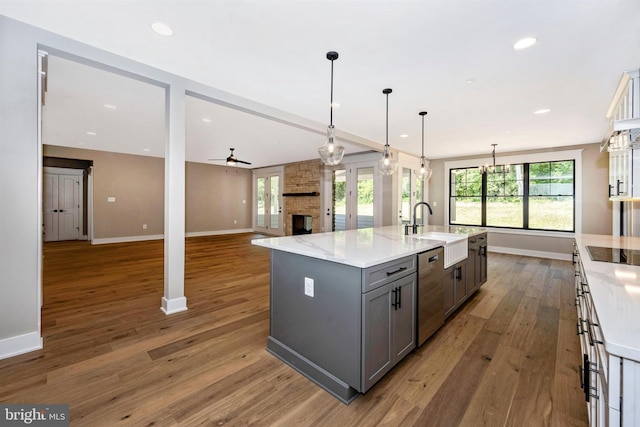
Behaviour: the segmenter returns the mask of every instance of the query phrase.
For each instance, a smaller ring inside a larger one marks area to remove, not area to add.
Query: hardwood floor
[[[163,241],[93,246],[86,242],[46,243],[44,262],[43,350],[0,361],[0,403],[70,403],[71,426],[189,426],[193,425],[364,426],[382,425],[449,426],[587,426],[587,413],[576,369],[580,361],[573,290],[573,270],[570,262],[489,253],[489,281],[425,345],[414,351],[367,393],[346,406],[265,351],[269,327],[269,250],[249,244],[256,234],[187,238],[185,291],[189,310],[166,317],[159,308],[163,290]]]

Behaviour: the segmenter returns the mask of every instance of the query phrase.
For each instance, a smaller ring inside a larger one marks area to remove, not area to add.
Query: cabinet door
[[[445,316],[449,315],[453,310],[455,306],[455,278],[456,272],[455,265],[445,269],[443,284],[444,308]]]
[[[467,264],[466,260],[454,266],[454,278],[455,286],[456,304],[460,303],[467,295]]]
[[[415,327],[416,287],[416,282],[415,273],[397,281],[392,283],[391,298],[396,298],[396,303],[392,313],[392,332],[393,364],[399,361],[415,347],[416,335]]]
[[[480,263],[481,259],[480,254],[480,249],[478,245],[471,246],[470,243],[467,261],[468,283],[468,294],[474,291],[479,287],[480,273]]]
[[[477,263],[478,265],[478,284],[477,282],[478,287],[483,284],[487,281],[487,266],[488,262],[487,253],[487,244],[485,243],[480,245],[479,252],[479,259]]]
[[[361,392],[365,392],[387,372],[392,368],[391,334],[391,323],[393,295],[391,291],[395,282],[363,294],[363,340],[362,387]]]

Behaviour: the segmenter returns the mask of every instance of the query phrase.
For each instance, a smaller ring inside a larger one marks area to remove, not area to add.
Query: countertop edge
[[[624,271],[640,273],[640,267],[620,264],[592,261],[586,246],[602,245],[609,236],[608,244],[612,247],[640,248],[640,238],[621,238],[617,236],[577,235],[575,239],[577,244],[596,314],[603,336],[604,348],[609,354],[637,362],[640,362],[640,345],[636,346],[624,341],[629,339],[627,334],[621,337],[620,331],[615,331],[614,322],[620,321],[617,317],[624,317],[624,313],[612,309],[606,301],[614,291],[624,288],[625,282],[615,278],[615,271]],[[635,304],[637,310],[631,310],[640,313],[640,305],[630,300],[629,304]]]

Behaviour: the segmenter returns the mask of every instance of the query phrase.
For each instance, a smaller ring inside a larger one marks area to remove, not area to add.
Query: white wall
[[[37,58],[36,33],[26,30],[15,22],[0,16],[0,120],[0,199],[2,203],[0,216],[0,358],[41,347],[39,296],[40,283],[41,223],[38,197],[41,184],[41,158],[37,134]]]

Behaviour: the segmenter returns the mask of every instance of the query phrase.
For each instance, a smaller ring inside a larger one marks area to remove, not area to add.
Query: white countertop
[[[365,268],[429,250],[439,246],[444,246],[444,241],[439,240],[419,239],[413,236],[404,234],[404,225],[321,233],[251,240],[253,244],[268,248],[335,262],[361,268]],[[425,226],[419,228],[418,235],[427,232],[438,232],[451,233],[472,236],[486,231],[485,229],[473,227],[439,226]]]
[[[640,237],[625,237],[598,235],[588,235],[582,234],[575,237],[600,326],[602,330],[605,348],[610,353],[625,358],[640,362],[640,267],[622,264],[592,261],[586,246],[597,246],[640,250]]]

